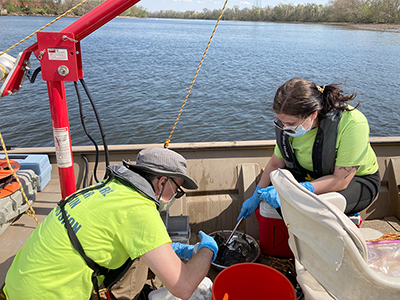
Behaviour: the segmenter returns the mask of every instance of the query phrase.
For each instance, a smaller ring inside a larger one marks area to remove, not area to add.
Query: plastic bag
[[[188,300],[211,300],[212,294],[212,280],[207,277],[205,277]],[[180,298],[178,298],[173,295],[165,288],[162,288],[157,290],[153,291],[149,294],[149,300],[180,300]]]
[[[400,240],[387,240],[385,241],[377,241],[367,242],[368,254],[368,266],[378,273],[382,275],[394,277],[400,277]]]

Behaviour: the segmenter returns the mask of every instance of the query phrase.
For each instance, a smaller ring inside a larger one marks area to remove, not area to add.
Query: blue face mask
[[[310,125],[308,129],[304,129],[302,125],[302,124],[295,129],[293,133],[286,131],[284,132],[288,135],[294,137],[298,137],[302,136],[307,133],[307,132],[311,130],[312,126],[312,124]],[[284,129],[284,130],[289,128],[286,127],[282,128]]]

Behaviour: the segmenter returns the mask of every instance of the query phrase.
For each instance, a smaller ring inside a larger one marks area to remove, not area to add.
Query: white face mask
[[[161,199],[161,197],[163,190],[162,191],[160,195],[158,201],[159,201],[159,205],[158,210],[160,212],[168,210],[171,205],[173,204],[176,199],[176,194],[178,193],[174,193],[170,199],[168,201]],[[170,182],[170,181],[167,182],[170,184],[171,190],[173,190],[172,186]]]
[[[168,210],[171,205],[173,204],[176,199],[174,194],[169,201],[166,201],[162,199],[159,199],[159,204],[160,202],[158,210],[160,212]]]

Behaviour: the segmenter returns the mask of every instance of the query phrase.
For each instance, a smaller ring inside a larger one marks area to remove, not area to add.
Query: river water
[[[347,94],[356,89],[358,95],[353,105],[361,101],[360,109],[370,122],[371,136],[399,136],[400,76],[400,33],[351,29],[347,26],[334,25],[239,22],[221,21],[218,27],[171,140],[172,143],[183,142],[238,141],[274,139],[273,115],[271,107],[276,88],[291,77],[301,77],[315,81],[319,85],[334,83],[345,83],[342,87]],[[191,83],[215,25],[216,21],[202,20],[133,19],[118,18],[112,21],[81,41],[84,79],[95,102],[102,122],[108,144],[126,144],[163,143],[168,137]],[[19,147],[54,146],[46,84],[39,75],[34,84],[26,80],[19,94],[0,98],[1,115],[0,130],[7,144],[15,144]],[[0,53],[54,19],[50,17],[22,17],[0,16]],[[66,89],[72,141],[73,145],[91,145],[90,140],[85,136],[79,115],[78,102],[72,82],[66,82]],[[101,144],[100,134],[89,102],[81,88],[86,126],[90,134]],[[76,18],[64,18],[44,30],[58,32],[73,22]],[[36,41],[34,37],[8,52],[14,57]],[[31,55],[32,69],[39,67],[39,61]]]

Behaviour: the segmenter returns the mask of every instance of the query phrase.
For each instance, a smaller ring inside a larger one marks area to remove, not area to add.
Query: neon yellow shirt
[[[336,155],[335,166],[348,167],[359,166],[355,176],[361,176],[373,174],[378,170],[378,165],[376,156],[369,142],[369,126],[366,118],[359,110],[353,110],[349,111],[344,111],[338,126],[336,146]],[[289,136],[289,140],[292,145],[295,155],[300,165],[309,171],[313,171],[312,155],[312,151],[318,128],[314,128],[302,136],[294,138]],[[283,158],[278,146],[276,144],[274,152],[277,157]],[[349,106],[350,110],[353,107]]]
[[[137,192],[114,179],[107,185],[100,189],[96,189],[70,200],[65,209],[69,220],[87,256],[102,266],[113,269],[120,267],[129,257],[136,258],[158,247],[171,241],[164,224],[154,203]],[[9,299],[89,299],[93,288],[91,280],[92,271],[77,251],[73,247],[67,235],[60,209],[58,205],[36,229],[17,254],[7,274],[5,292]]]

